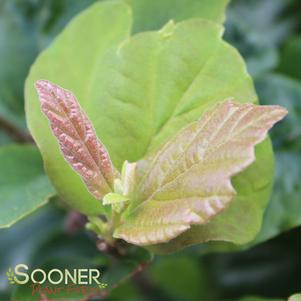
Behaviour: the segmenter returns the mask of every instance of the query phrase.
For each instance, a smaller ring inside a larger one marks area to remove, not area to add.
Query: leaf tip
[[[288,116],[289,111],[285,108],[281,106],[277,105],[272,106],[274,107],[275,113],[278,113],[279,117],[279,120],[281,120],[286,117],[287,114]]]
[[[52,84],[47,80],[41,79],[39,80],[37,80],[34,85],[39,95],[44,92],[50,92]]]

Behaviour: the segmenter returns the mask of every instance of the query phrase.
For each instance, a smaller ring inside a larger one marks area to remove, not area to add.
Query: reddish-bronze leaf
[[[36,88],[38,92],[41,103],[42,110],[45,115],[49,119],[52,130],[59,142],[61,150],[65,158],[76,172],[80,175],[91,193],[98,199],[102,199],[104,195],[112,191],[114,179],[114,169],[107,151],[104,145],[97,138],[95,130],[73,94],[69,91],[62,88],[45,80],[40,80],[36,82]]]
[[[283,118],[288,113],[285,109],[278,106],[261,106],[250,104],[240,104],[227,101],[219,104],[204,114],[200,120],[191,124],[180,132],[166,144],[148,164],[136,191],[134,200],[123,216],[121,225],[115,230],[115,237],[121,238],[131,243],[142,245],[154,244],[169,241],[188,229],[193,224],[205,224],[226,208],[236,193],[231,183],[231,177],[242,171],[255,160],[255,145],[261,142],[266,136],[268,131],[275,123]]]

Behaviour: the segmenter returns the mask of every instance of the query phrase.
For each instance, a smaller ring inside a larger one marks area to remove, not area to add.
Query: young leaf
[[[61,150],[65,158],[73,168],[82,178],[91,193],[98,199],[100,199],[112,190],[114,179],[114,170],[108,153],[103,144],[98,139],[91,123],[81,108],[74,95],[69,91],[63,89],[45,80],[40,80],[36,82],[36,86],[42,106],[42,110],[49,120],[54,134],[59,142]]]
[[[100,214],[104,210],[100,202],[91,197],[78,177],[64,161],[59,151],[55,140],[41,111],[39,102],[33,87],[34,82],[41,78],[47,78],[54,82],[58,82],[74,91],[79,99],[81,105],[92,121],[97,133],[105,144],[116,167],[120,170],[124,161],[136,162],[158,150],[162,145],[183,128],[195,121],[210,107],[222,100],[232,97],[239,103],[251,102],[257,104],[257,98],[252,81],[240,55],[233,47],[222,40],[223,27],[215,23],[200,19],[196,19],[178,23],[168,33],[160,31],[145,32],[127,39],[130,15],[124,1],[102,1],[74,20],[50,47],[41,54],[33,66],[26,83],[25,95],[28,125],[41,150],[48,175],[61,197],[72,207],[85,214],[91,215]],[[263,214],[269,200],[273,179],[273,154],[270,139],[266,140],[256,147],[256,161],[249,167],[232,180],[237,194],[230,207],[208,224],[199,226],[197,224],[177,238],[182,240],[163,244],[159,252],[168,247],[169,253],[185,246],[211,240],[227,241],[237,244],[246,243],[253,239],[260,229]],[[104,29],[102,33],[102,39],[98,38],[100,29]],[[241,214],[248,211],[247,217]],[[71,44],[76,47],[65,47]],[[118,45],[118,51],[113,50]]]
[[[286,110],[278,106],[259,106],[251,104],[241,104],[225,101],[204,114],[200,120],[189,125],[166,144],[158,153],[150,164],[148,169],[142,178],[135,194],[135,199],[124,216],[124,222],[115,232],[115,236],[134,244],[143,245],[155,244],[168,241],[190,228],[192,224],[206,224],[216,215],[225,209],[236,193],[231,183],[231,178],[251,164],[255,159],[254,146],[263,141],[269,129],[287,114]]]
[[[106,205],[116,204],[123,203],[129,201],[129,197],[128,199],[126,196],[116,193],[108,193],[108,194],[104,196],[103,200],[103,204]]]
[[[108,50],[114,51],[123,40],[128,38],[131,27],[131,12],[129,6],[122,1],[98,1],[75,17],[56,38],[50,46],[39,55],[31,69],[25,85],[26,111],[27,124],[33,137],[38,145],[42,155],[46,171],[58,194],[68,206],[84,214],[91,215],[104,214],[105,207],[87,190],[85,184],[64,159],[59,149],[55,138],[44,115],[41,111],[39,99],[33,84],[40,79],[47,79],[69,89],[74,92],[83,108],[93,123],[97,133],[109,150],[111,158],[114,162],[114,154],[108,143],[111,137],[117,136],[101,121],[101,127],[97,127],[95,123],[101,113],[106,114],[113,108],[100,109],[100,103],[104,100],[99,97],[100,86],[97,76],[103,67]],[[97,111],[94,117],[90,116],[93,111]],[[105,139],[104,134],[108,135]],[[126,144],[125,148],[130,147]]]
[[[130,163],[127,161],[125,161],[122,168],[121,178],[122,180],[122,186],[123,194],[126,196],[130,196],[133,191],[135,186],[136,174],[137,164],[136,162],[132,163]]]

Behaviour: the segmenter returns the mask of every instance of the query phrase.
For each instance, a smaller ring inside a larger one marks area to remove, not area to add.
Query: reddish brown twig
[[[1,129],[9,135],[15,142],[22,143],[34,143],[34,141],[30,135],[24,132],[11,123],[5,119],[1,117],[0,118],[0,129]]]
[[[120,286],[129,280],[137,276],[144,271],[149,264],[150,264],[151,260],[145,262],[143,262],[137,265],[130,273],[126,275],[108,289],[104,290],[97,294],[91,294],[86,301],[91,300],[91,301],[95,299],[100,297],[103,298],[108,298],[112,291]]]

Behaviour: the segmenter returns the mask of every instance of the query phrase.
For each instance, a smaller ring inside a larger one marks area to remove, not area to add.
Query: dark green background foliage
[[[233,0],[227,9],[225,39],[238,48],[247,63],[248,69],[253,77],[258,95],[262,104],[279,104],[289,109],[289,115],[285,121],[275,127],[271,134],[276,155],[276,175],[274,191],[265,216],[262,229],[254,242],[242,250],[231,246],[225,251],[225,245],[213,244],[193,247],[167,257],[156,257],[151,265],[140,275],[121,285],[110,294],[108,300],[198,301],[231,300],[286,300],[288,296],[301,291],[301,87],[301,0]],[[31,65],[38,53],[48,45],[73,16],[95,1],[91,0],[0,0],[0,197],[1,209],[5,205],[10,211],[0,211],[1,218],[0,227],[5,227],[16,221],[13,204],[17,200],[24,199],[23,216],[33,211],[50,198],[49,204],[10,228],[0,230],[0,300],[31,300],[29,293],[8,285],[4,277],[7,268],[21,262],[36,267],[100,267],[104,273],[104,281],[112,285],[131,272],[138,263],[148,260],[148,254],[135,248],[121,261],[115,261],[97,250],[94,237],[74,225],[74,219],[54,196],[54,191],[43,173],[41,159],[35,147],[23,145],[32,142],[25,124],[23,92],[24,81]],[[177,11],[180,2],[170,8],[172,1],[159,1],[150,9],[141,2],[150,4],[151,0],[129,1],[134,7],[134,32],[150,29],[157,29],[170,18],[178,20],[203,15],[197,12],[199,2],[206,0],[189,0],[185,10]],[[42,200],[36,205],[37,198]],[[261,296],[256,298],[246,296]]]

